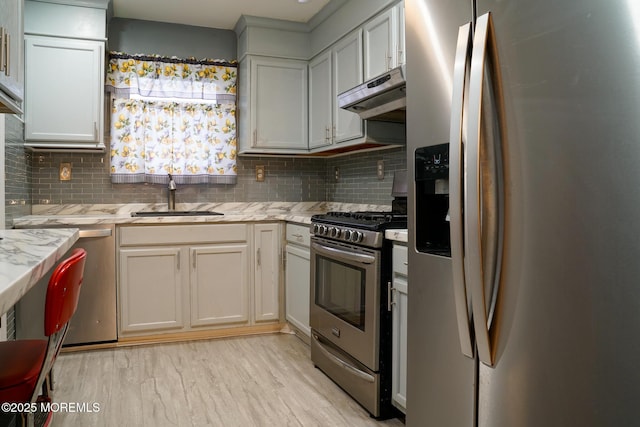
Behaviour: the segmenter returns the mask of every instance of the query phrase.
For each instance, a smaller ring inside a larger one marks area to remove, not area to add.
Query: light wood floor
[[[252,426],[381,426],[403,426],[402,422],[396,419],[378,422],[370,418],[368,413],[311,363],[308,346],[295,336],[288,333],[153,345],[61,354],[56,362],[54,402],[98,403],[100,411],[95,413],[61,412],[55,414],[53,426],[152,426],[156,427],[185,426],[247,427]]]

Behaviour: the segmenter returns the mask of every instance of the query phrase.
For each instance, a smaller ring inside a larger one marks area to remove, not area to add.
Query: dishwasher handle
[[[79,231],[79,237],[80,239],[85,238],[108,237],[112,236],[112,229],[108,228],[104,229],[82,230]]]

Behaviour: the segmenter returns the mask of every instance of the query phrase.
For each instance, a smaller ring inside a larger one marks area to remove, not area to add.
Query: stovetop
[[[354,228],[376,231],[383,231],[387,229],[398,228],[407,228],[407,215],[402,213],[392,212],[361,211],[363,212],[329,212],[325,214],[317,215],[312,215],[312,223],[317,223],[334,225],[347,226]]]
[[[312,216],[312,231],[315,236],[331,239],[347,243],[376,248],[382,247],[384,236],[384,231],[388,229],[398,229],[407,228],[407,216],[405,213],[389,212],[373,212],[365,211],[363,212],[329,212],[325,214]]]

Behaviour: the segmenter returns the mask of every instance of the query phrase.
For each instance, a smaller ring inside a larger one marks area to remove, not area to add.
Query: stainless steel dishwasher
[[[80,228],[79,239],[63,257],[67,257],[74,248],[81,247],[87,251],[83,283],[80,294],[77,311],[72,319],[63,346],[117,341],[116,306],[115,225],[80,226],[68,225],[59,227]],[[21,300],[16,307],[16,332],[19,339],[43,337],[44,311],[44,303],[47,284],[53,271],[49,271]]]

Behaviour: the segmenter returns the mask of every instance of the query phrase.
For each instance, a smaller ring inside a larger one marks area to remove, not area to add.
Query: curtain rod
[[[157,55],[131,54],[127,54],[119,52],[114,52],[112,51],[108,53],[110,58],[121,59],[132,59],[153,62],[160,61],[160,62],[193,64],[206,65],[212,65],[233,67],[237,67],[237,60],[207,59],[198,60],[192,57],[184,59],[175,57],[169,57]]]

